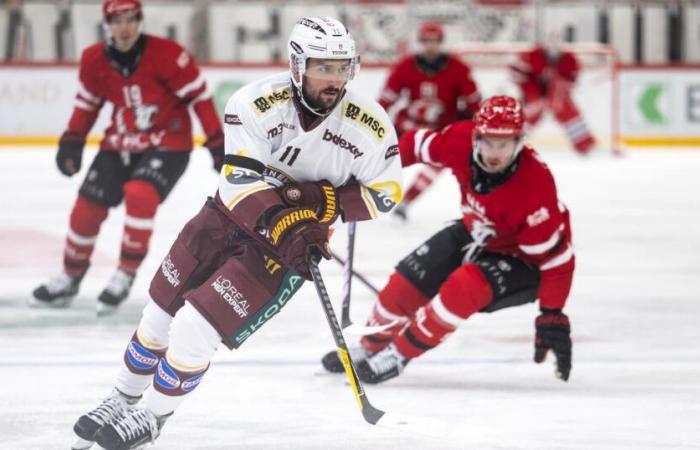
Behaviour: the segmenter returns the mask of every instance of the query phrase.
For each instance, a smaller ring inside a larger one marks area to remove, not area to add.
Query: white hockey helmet
[[[288,43],[288,49],[292,79],[296,87],[301,91],[303,76],[306,71],[306,63],[309,58],[328,59],[346,59],[350,60],[348,80],[353,79],[359,72],[359,55],[357,54],[355,42],[345,26],[338,20],[328,17],[303,17],[296,23],[291,32]]]

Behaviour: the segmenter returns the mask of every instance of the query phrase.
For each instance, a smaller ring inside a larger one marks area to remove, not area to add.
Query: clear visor
[[[327,80],[348,81],[353,79],[359,70],[359,63],[355,57],[351,59],[337,60],[328,59],[308,61],[304,75],[308,78],[319,80]]]

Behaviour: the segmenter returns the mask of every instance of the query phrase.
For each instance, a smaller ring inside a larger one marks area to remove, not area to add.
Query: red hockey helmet
[[[103,19],[108,22],[112,16],[132,11],[136,11],[140,19],[142,16],[142,5],[140,0],[104,0],[103,5]]]
[[[493,96],[483,101],[475,117],[476,126],[474,129],[475,137],[514,137],[519,139],[523,135],[524,117],[520,104],[515,98],[508,96]]]
[[[429,40],[434,40],[443,41],[444,35],[443,29],[442,25],[438,22],[424,22],[420,27],[418,33],[418,38],[420,41]]]

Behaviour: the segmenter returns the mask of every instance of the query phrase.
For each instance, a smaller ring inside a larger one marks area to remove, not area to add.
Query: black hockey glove
[[[66,176],[70,177],[80,171],[83,149],[85,145],[85,137],[75,132],[67,131],[60,137],[58,150],[56,156],[56,163],[60,172]]]
[[[296,184],[289,184],[282,187],[279,191],[281,197],[285,203],[291,206],[304,206],[314,209],[321,224],[331,225],[337,218],[339,214],[339,207],[337,191],[330,182],[324,180],[316,182],[304,182]]]
[[[535,322],[536,332],[534,362],[539,363],[544,361],[549,350],[552,350],[555,355],[557,367],[556,373],[557,377],[564,381],[568,381],[572,365],[572,342],[570,338],[570,325],[569,318],[558,309],[543,309],[541,314],[536,318]]]
[[[224,156],[225,152],[224,141],[224,136],[222,132],[220,132],[208,138],[204,145],[209,151],[211,155],[213,162],[213,167],[215,171],[220,172],[223,164]]]

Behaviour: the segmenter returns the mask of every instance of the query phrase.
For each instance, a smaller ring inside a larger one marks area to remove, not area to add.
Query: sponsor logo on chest
[[[254,100],[252,106],[257,115],[259,116],[270,110],[274,105],[288,102],[291,98],[291,91],[289,87],[281,89],[274,90],[264,95],[259,97]]]
[[[325,141],[330,142],[342,149],[346,150],[353,155],[353,159],[356,159],[365,154],[359,150],[356,146],[342,136],[342,134],[335,134],[328,129],[324,130],[323,139]]]
[[[353,103],[348,101],[344,104],[343,113],[344,117],[351,119],[364,127],[373,135],[378,142],[382,142],[386,133],[386,129],[384,124],[374,116],[365,110]]]

